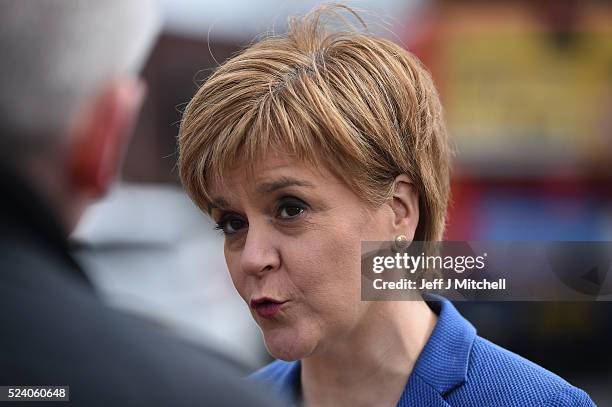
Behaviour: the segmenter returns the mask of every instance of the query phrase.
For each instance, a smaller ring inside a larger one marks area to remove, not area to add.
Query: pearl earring
[[[396,251],[400,251],[404,250],[408,247],[410,243],[408,239],[405,235],[402,234],[397,236],[396,235],[393,246],[395,250]]]

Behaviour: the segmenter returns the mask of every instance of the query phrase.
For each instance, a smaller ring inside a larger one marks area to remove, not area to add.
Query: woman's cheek
[[[289,266],[290,275],[293,285],[297,287],[308,303],[314,313],[321,317],[329,317],[337,311],[342,312],[360,298],[355,298],[356,293],[360,293],[359,276],[360,276],[358,254],[353,250],[347,253],[347,248],[340,245],[336,239],[332,241],[321,239],[317,245],[310,245],[310,247],[302,247],[299,251],[300,257],[294,257],[293,267]]]

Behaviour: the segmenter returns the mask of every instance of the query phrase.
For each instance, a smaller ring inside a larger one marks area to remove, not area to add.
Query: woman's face
[[[350,334],[360,326],[369,303],[360,301],[360,241],[365,240],[392,240],[393,209],[387,204],[374,209],[369,206],[346,185],[324,168],[313,168],[278,155],[267,155],[256,167],[253,178],[246,178],[245,167],[236,167],[220,185],[213,185],[211,215],[225,234],[224,252],[228,268],[237,291],[249,306],[254,318],[262,330],[266,346],[272,356],[285,360],[296,360],[326,349],[343,340],[350,340]]]

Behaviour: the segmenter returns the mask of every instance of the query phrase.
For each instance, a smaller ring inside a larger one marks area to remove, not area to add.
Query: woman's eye
[[[225,218],[227,219],[222,219],[217,223],[216,229],[222,230],[224,234],[229,235],[236,233],[242,229],[246,226],[246,222],[239,218]]]
[[[279,214],[278,216],[283,219],[289,219],[294,218],[300,215],[304,212],[305,208],[303,205],[295,203],[291,203],[289,204],[285,204],[280,207]]]

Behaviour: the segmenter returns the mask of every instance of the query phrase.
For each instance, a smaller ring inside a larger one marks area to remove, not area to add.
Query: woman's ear
[[[69,139],[71,143],[69,150],[69,175],[73,188],[92,199],[97,199],[104,195],[117,176],[119,171],[123,153],[128,144],[130,132],[136,120],[144,97],[145,89],[144,84],[141,80],[127,78],[109,83],[101,91],[88,107],[79,116],[72,129]]]
[[[409,240],[413,240],[419,221],[419,194],[416,188],[410,179],[406,174],[401,174],[395,178],[393,186],[393,192],[390,204],[394,214],[394,220],[393,227],[395,235],[405,235]]]

